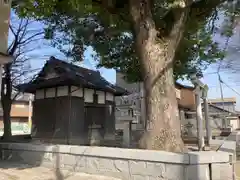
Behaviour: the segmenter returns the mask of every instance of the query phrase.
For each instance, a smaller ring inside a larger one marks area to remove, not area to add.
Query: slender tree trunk
[[[156,30],[154,21],[153,20],[151,12],[151,0],[130,0],[130,11],[134,27],[134,31],[136,46],[140,60],[144,79],[144,83],[146,94],[146,98],[148,129],[141,141],[142,148],[168,151],[175,152],[180,152],[184,150],[184,145],[182,139],[181,139],[180,124],[177,101],[176,98],[173,74],[173,60],[175,55],[175,51],[183,34],[187,11],[179,11],[178,17],[172,29],[167,37],[162,37],[165,39],[161,42],[156,39],[162,35]]]
[[[11,64],[7,64],[5,65],[4,66],[4,70],[5,76],[3,77],[1,91],[1,100],[3,111],[4,133],[3,136],[4,141],[5,140],[10,140],[12,136],[11,129],[11,116],[10,116],[12,100],[11,97],[12,92],[11,75]]]

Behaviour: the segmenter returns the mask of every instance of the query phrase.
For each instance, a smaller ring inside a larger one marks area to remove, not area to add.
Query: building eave
[[[176,88],[179,87],[181,89],[186,89],[193,90],[196,89],[192,86],[190,86],[184,85],[178,82],[175,82],[175,86]]]
[[[9,54],[5,54],[1,52],[0,53],[0,65],[5,65],[3,64],[11,63],[13,60],[14,59],[13,56],[7,55]]]
[[[115,96],[119,96],[128,95],[129,93],[128,91],[118,86],[112,84],[102,77],[99,72],[74,65],[54,58],[55,57],[51,57],[49,61],[46,62],[46,63],[38,75],[34,80],[27,84],[23,84],[17,87],[22,92],[27,92],[32,93],[38,89],[40,89],[52,87],[69,85],[74,86],[80,86],[84,88],[88,88],[96,90],[100,90],[102,91],[111,93],[115,95]],[[46,74],[48,73],[49,69],[54,69],[55,71],[59,71],[57,76],[53,78],[49,79],[45,79]]]
[[[88,84],[82,83],[78,81],[72,80],[74,79],[67,78],[57,77],[59,78],[50,79],[46,81],[36,83],[32,82],[26,84],[22,84],[16,87],[21,92],[34,93],[39,89],[52,88],[60,86],[79,86],[83,88],[88,88],[106,92],[112,93],[116,96],[121,96],[130,94],[123,88],[117,86],[113,88],[103,88],[95,86],[94,85],[90,83]]]

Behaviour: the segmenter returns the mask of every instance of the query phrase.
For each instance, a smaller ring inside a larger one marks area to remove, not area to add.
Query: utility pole
[[[224,101],[223,94],[222,83],[223,83],[221,79],[220,74],[219,74],[223,59],[222,57],[221,60],[219,64],[217,72],[220,85],[220,89],[222,104],[222,108],[224,111]],[[225,114],[223,114],[222,124],[223,128],[223,129],[227,128],[227,126]],[[226,51],[228,47],[230,37],[227,37],[226,42],[225,40],[225,44],[224,51]]]
[[[224,99],[223,95],[222,82],[220,75],[218,74],[219,83],[220,87],[221,98],[222,102],[222,108],[224,111],[225,106],[224,108]],[[222,125],[224,129],[227,128],[226,118],[224,112],[223,114]]]

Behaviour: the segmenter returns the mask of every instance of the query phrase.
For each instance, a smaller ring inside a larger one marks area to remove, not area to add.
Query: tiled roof
[[[184,85],[178,82],[175,82],[175,84],[176,88],[180,88],[189,89],[193,90],[194,88],[195,87],[191,86]]]
[[[209,104],[209,106],[220,110],[223,112],[230,113],[230,114],[239,116],[239,113],[236,111],[232,111],[224,109],[220,107],[216,106],[212,104]]]
[[[16,96],[18,97],[15,97],[17,92],[16,92],[12,94],[12,99],[15,98],[15,102],[16,101],[20,102],[18,101],[24,102],[28,102],[30,98],[31,94],[27,93],[20,93]]]
[[[120,87],[114,85],[109,82],[101,76],[99,71],[96,71],[88,69],[68,63],[60,60],[53,57],[52,56],[48,62],[47,60],[47,62],[42,70],[39,74],[37,78],[31,82],[27,84],[20,85],[18,88],[23,91],[28,92],[33,92],[37,89],[53,86],[52,87],[59,85],[81,85],[85,87],[94,89],[98,90],[102,90],[108,92],[114,93],[116,95],[122,95],[127,94],[127,91]],[[56,77],[51,79],[44,79],[44,75],[46,74],[49,69],[53,69],[57,72],[59,76]]]
[[[231,102],[236,103],[236,98],[234,97],[230,97],[232,98],[223,98],[223,100],[220,98],[214,99],[210,99],[208,100],[210,104],[211,103],[218,103],[227,102]]]

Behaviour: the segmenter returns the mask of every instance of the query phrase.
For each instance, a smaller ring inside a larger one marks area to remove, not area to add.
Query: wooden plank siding
[[[11,117],[28,117],[29,115],[29,106],[28,104],[24,104],[20,103],[22,104],[13,104],[11,110]],[[32,114],[32,109],[30,110],[31,112]]]

